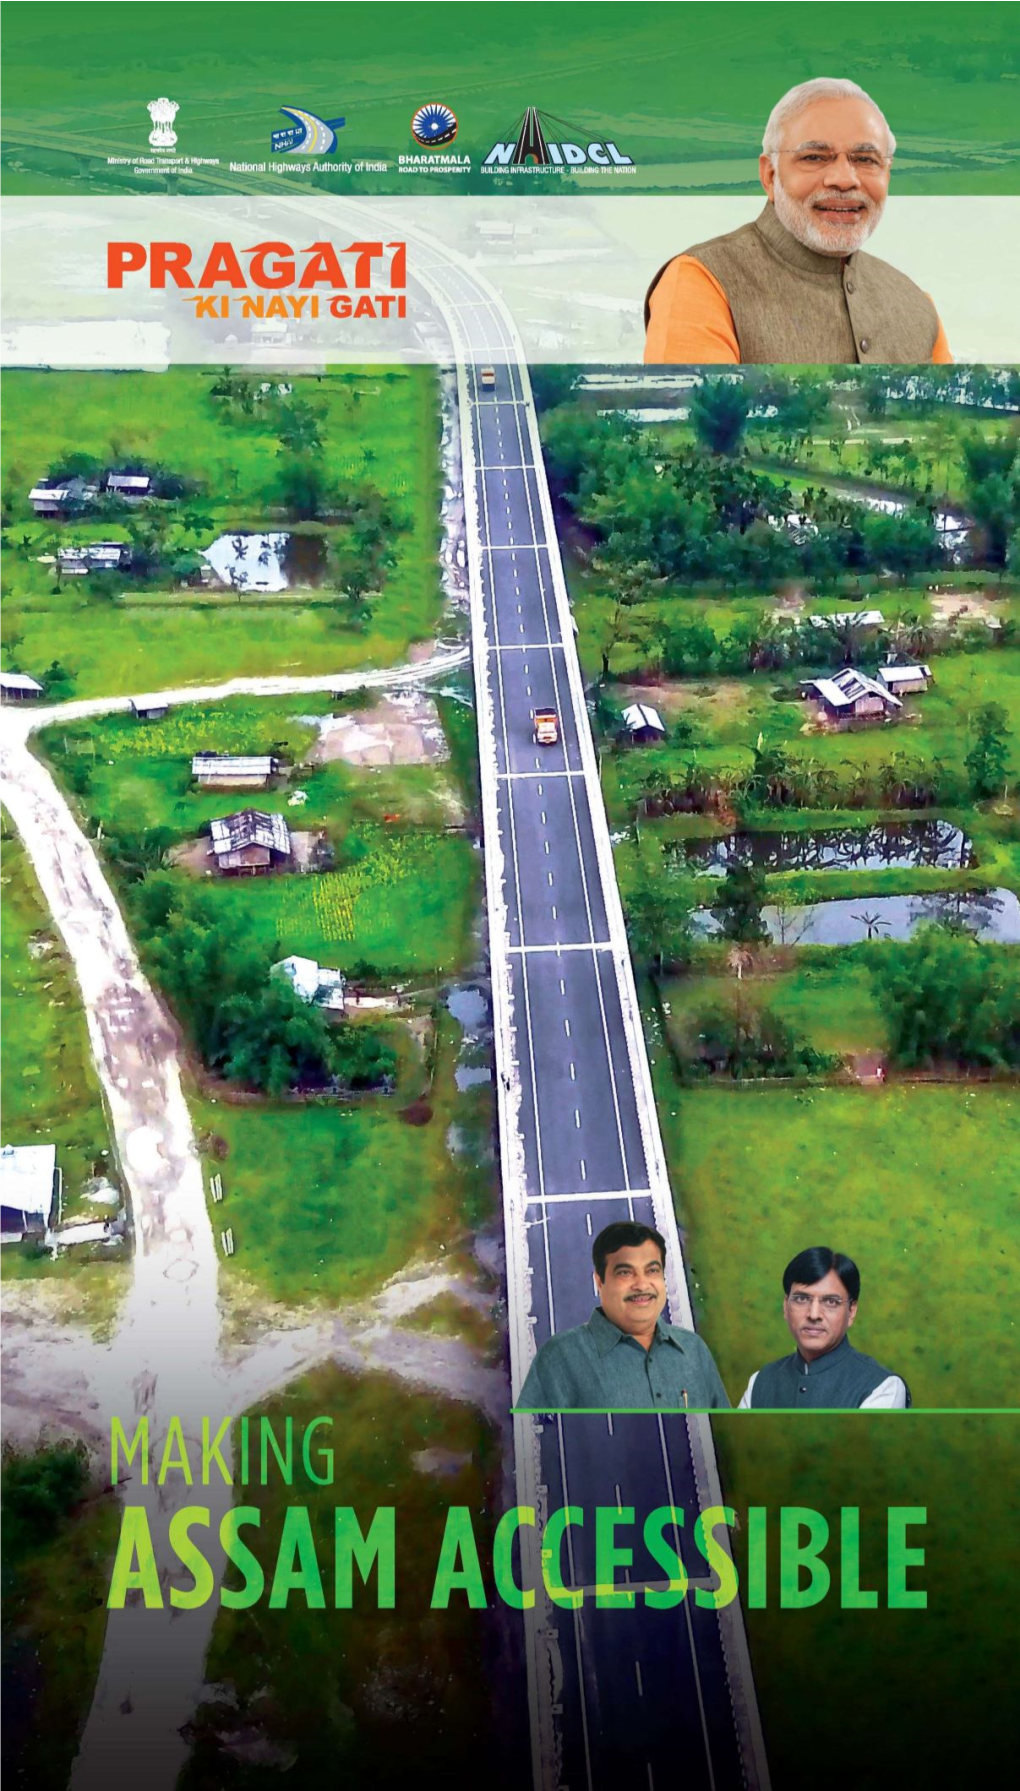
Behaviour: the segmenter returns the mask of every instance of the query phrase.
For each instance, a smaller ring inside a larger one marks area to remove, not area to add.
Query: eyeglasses
[[[873,151],[841,151],[817,149],[780,151],[779,153],[793,157],[795,166],[811,172],[823,172],[834,166],[845,153],[852,169],[859,174],[876,175],[888,169],[892,162],[892,156],[883,156]]]
[[[788,1298],[791,1305],[800,1310],[806,1309],[814,1304],[816,1299],[826,1312],[836,1313],[849,1302],[841,1297],[830,1294],[822,1296],[817,1296],[799,1291],[789,1293]]]

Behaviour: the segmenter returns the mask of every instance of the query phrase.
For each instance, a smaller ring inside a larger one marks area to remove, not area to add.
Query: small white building
[[[665,739],[667,730],[657,710],[648,704],[634,702],[623,710],[622,720],[627,737],[634,743],[654,743]]]
[[[932,679],[931,667],[925,664],[913,664],[909,665],[886,665],[879,668],[877,677],[888,689],[898,696],[925,692]]]
[[[41,517],[60,517],[79,512],[94,501],[98,494],[98,485],[77,475],[68,477],[44,478],[28,493],[34,513]]]
[[[52,1145],[34,1145],[26,1146],[4,1145],[0,1151],[0,1243],[19,1242],[26,1238],[43,1238],[48,1233],[52,1208],[60,1193],[61,1179],[56,1162],[56,1147]]]
[[[854,627],[860,630],[874,631],[884,625],[884,615],[879,609],[862,609],[854,611],[835,612],[827,614],[813,614],[807,618],[810,625],[817,629]]]
[[[95,571],[117,571],[130,563],[132,549],[125,543],[109,541],[101,541],[78,546],[70,546],[58,549],[57,562],[60,572],[65,576],[83,576]]]
[[[43,695],[44,691],[43,685],[28,675],[10,672],[0,673],[0,699],[4,702],[21,702],[33,700]]]
[[[338,970],[318,965],[316,961],[298,956],[291,956],[273,966],[271,973],[287,980],[302,1001],[333,1013],[343,1014],[345,1006],[346,977]]]
[[[265,788],[279,769],[279,761],[271,755],[255,755],[243,756],[209,753],[200,753],[192,757],[192,776],[201,788]]]
[[[109,494],[129,503],[144,501],[152,495],[152,479],[150,474],[110,472],[106,475],[105,488]]]
[[[142,694],[131,699],[131,708],[137,719],[147,721],[159,720],[167,715],[171,706],[162,694]]]

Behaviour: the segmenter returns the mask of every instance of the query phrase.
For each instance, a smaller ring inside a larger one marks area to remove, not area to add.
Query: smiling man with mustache
[[[694,247],[668,262],[653,282],[646,301],[646,363],[675,364],[903,363],[948,362],[953,358],[930,297],[890,264],[860,252],[883,216],[896,141],[881,111],[864,91],[851,81],[823,78],[793,88],[775,106],[765,131],[758,172],[769,202],[755,222]]]
[[[856,1409],[870,1408],[903,1409],[912,1403],[905,1381],[850,1345],[848,1333],[857,1316],[861,1275],[853,1260],[826,1247],[811,1247],[799,1253],[787,1266],[783,1276],[783,1314],[796,1346],[795,1352],[753,1373],[740,1403],[740,1408],[780,1409],[797,1408]]]
[[[727,1408],[730,1403],[709,1350],[697,1334],[665,1322],[661,1316],[666,1303],[665,1241],[656,1230],[636,1221],[618,1221],[604,1228],[593,1242],[594,1285],[600,1300],[586,1323],[550,1337],[540,1348],[528,1374],[516,1410],[543,1412],[578,1410],[649,1410]]]

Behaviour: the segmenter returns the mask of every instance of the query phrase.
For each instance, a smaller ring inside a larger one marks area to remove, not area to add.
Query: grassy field
[[[283,813],[294,830],[324,829],[336,854],[337,869],[321,874],[203,881],[219,911],[285,956],[295,952],[347,970],[366,960],[392,976],[447,975],[462,966],[477,898],[478,860],[465,836],[441,830],[462,816],[461,771],[456,762],[362,768],[340,762],[296,767],[283,786],[267,792],[202,792],[192,786],[190,759],[194,751],[274,751],[292,762],[299,761],[316,736],[308,716],[340,709],[326,698],[246,699],[177,708],[164,721],[142,727],[122,714],[44,731],[40,743],[62,779],[76,790],[90,828],[123,835],[163,828],[172,843],[193,840],[208,821],[250,805]],[[302,807],[289,806],[295,788],[306,794]],[[174,872],[183,888],[192,881],[187,871]]]
[[[104,1211],[83,1200],[83,1187],[95,1174],[116,1177],[109,1153],[109,1134],[98,1081],[92,1062],[79,990],[68,955],[52,924],[24,847],[5,816],[3,839],[3,872],[2,996],[5,1019],[0,1046],[4,1095],[3,1143],[22,1144],[55,1143],[64,1179],[64,1216],[87,1212],[94,1217]],[[10,1247],[3,1252],[4,1272],[14,1272],[28,1263],[19,1250]]]
[[[835,1764],[833,1710],[853,1711],[854,1737],[843,1746],[837,1776],[855,1791],[891,1791],[903,1785],[943,1785],[958,1778],[957,1763],[966,1760],[966,1771],[996,1782],[1009,1774],[1017,1747],[1016,1703],[1009,1680],[1020,1639],[1010,1568],[1016,1521],[1016,1418],[899,1416],[883,1420],[772,1415],[749,1423],[727,1420],[713,1425],[726,1497],[742,1517],[748,1503],[769,1507],[772,1545],[768,1609],[748,1613],[747,1628],[772,1780],[778,1788],[800,1783],[806,1758]],[[833,1538],[825,1554],[834,1576],[829,1596],[815,1607],[798,1611],[778,1608],[777,1511],[792,1501],[825,1514]],[[908,1570],[908,1584],[928,1590],[927,1610],[889,1611],[885,1605],[887,1509],[894,1505],[926,1508],[927,1528],[909,1533],[911,1543],[925,1547],[925,1565]],[[840,1510],[859,1506],[862,1543],[862,1585],[879,1591],[879,1609],[841,1609],[838,1560]],[[746,1522],[734,1537],[738,1566],[746,1562]]]
[[[304,1378],[267,1409],[277,1426],[292,1418],[297,1436],[312,1419],[326,1414],[332,1420],[333,1485],[316,1487],[299,1470],[293,1486],[250,1487],[246,1501],[259,1506],[264,1528],[254,1550],[264,1562],[273,1560],[285,1506],[300,1502],[310,1510],[330,1606],[333,1508],[352,1505],[364,1527],[381,1504],[397,1507],[397,1611],[376,1610],[375,1581],[364,1591],[356,1578],[353,1610],[308,1611],[299,1595],[282,1611],[269,1611],[264,1602],[246,1614],[219,1614],[206,1677],[225,1690],[222,1703],[207,1703],[198,1715],[196,1753],[182,1780],[182,1791],[245,1790],[266,1783],[265,1767],[247,1766],[215,1737],[249,1725],[285,1754],[300,1784],[354,1783],[394,1789],[404,1784],[411,1759],[419,1782],[511,1784],[526,1774],[510,1736],[526,1732],[525,1712],[511,1712],[506,1697],[497,1716],[492,1685],[498,1682],[496,1618],[466,1610],[463,1597],[454,1597],[447,1611],[430,1611],[431,1591],[447,1509],[454,1504],[469,1508],[485,1560],[499,1473],[498,1441],[471,1407],[402,1388],[383,1375],[348,1376],[329,1369]]]
[[[262,1102],[240,1106],[195,1097],[191,1105],[197,1135],[222,1140],[207,1169],[221,1174],[225,1199],[215,1210],[216,1225],[233,1227],[236,1252],[230,1267],[271,1298],[294,1304],[325,1302],[336,1304],[368,1298],[414,1255],[453,1251],[470,1230],[492,1214],[492,1170],[479,1156],[453,1154],[448,1144],[448,1128],[477,1113],[478,1090],[459,1095],[453,1075],[457,1028],[444,1009],[440,1015],[436,1065],[428,1100],[432,1115],[424,1126],[405,1123],[395,1099],[380,1096],[348,1105]],[[423,1065],[416,1097],[428,1081]]]
[[[1018,1271],[1016,1163],[1020,1158],[1020,1097],[1014,1087],[889,1084],[879,1090],[852,1087],[679,1089],[666,1051],[653,1044],[660,1119],[702,1325],[731,1396],[739,1399],[752,1370],[792,1348],[781,1311],[783,1267],[798,1250],[820,1242],[850,1253],[862,1270],[862,1298],[854,1344],[907,1377],[916,1406],[997,1406],[1017,1403],[1010,1349],[1015,1327],[1010,1290]]]
[[[439,492],[437,395],[432,368],[346,370],[293,380],[295,395],[322,412],[323,470],[342,489],[371,484],[390,502],[409,527],[391,537],[397,560],[368,626],[354,627],[316,591],[293,589],[275,600],[230,595],[211,605],[206,591],[133,589],[130,574],[118,581],[116,598],[90,593],[90,578],[68,580],[56,591],[52,574],[34,556],[97,534],[126,538],[123,525],[34,522],[26,493],[68,451],[89,452],[109,462],[157,464],[200,488],[190,505],[206,520],[201,528],[178,526],[168,539],[176,547],[198,549],[229,528],[286,527],[273,495],[282,451],[268,412],[246,416],[209,395],[214,370],[176,367],[163,373],[63,373],[10,370],[3,375],[5,490],[12,516],[4,558],[5,600],[4,640],[19,669],[42,674],[55,659],[73,676],[73,695],[118,694],[244,675],[329,672],[402,660],[411,644],[433,635],[442,603],[436,551]],[[342,549],[348,533],[343,526],[316,527]]]
[[[117,1503],[108,1495],[83,1500],[44,1541],[15,1541],[14,1526],[5,1524],[3,1583],[3,1616],[5,1703],[3,1756],[12,1786],[56,1789],[66,1785],[90,1703],[105,1636],[107,1586],[119,1525]]]
[[[773,974],[745,974],[739,984],[732,974],[688,976],[666,979],[660,987],[670,1029],[679,1041],[688,1037],[695,1017],[711,1005],[745,1002],[775,1011],[793,1030],[797,1038],[811,1044],[816,1050],[844,1055],[884,1050],[887,1033],[865,957],[850,951],[827,951],[807,963],[803,952],[797,954],[793,969]]]

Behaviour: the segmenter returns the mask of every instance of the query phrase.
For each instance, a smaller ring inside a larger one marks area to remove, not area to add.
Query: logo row
[[[482,163],[482,169],[536,172],[587,168],[593,171],[632,169],[635,163],[611,141],[585,141],[586,133],[563,134],[562,121],[553,120],[530,105],[516,122],[510,139],[493,143]],[[271,133],[270,147],[273,155],[325,159],[336,155],[338,134],[347,124],[343,115],[326,119],[298,106],[283,106],[279,109],[291,123]],[[422,151],[433,152],[447,149],[458,136],[458,118],[446,103],[431,101],[418,107],[410,122],[410,136]],[[163,96],[147,105],[153,127],[148,138],[151,149],[167,152],[175,150],[179,139],[174,127],[179,104]],[[400,166],[428,161],[429,157],[399,156]],[[448,157],[461,168],[471,167],[469,156]],[[385,164],[359,164],[368,168]]]

